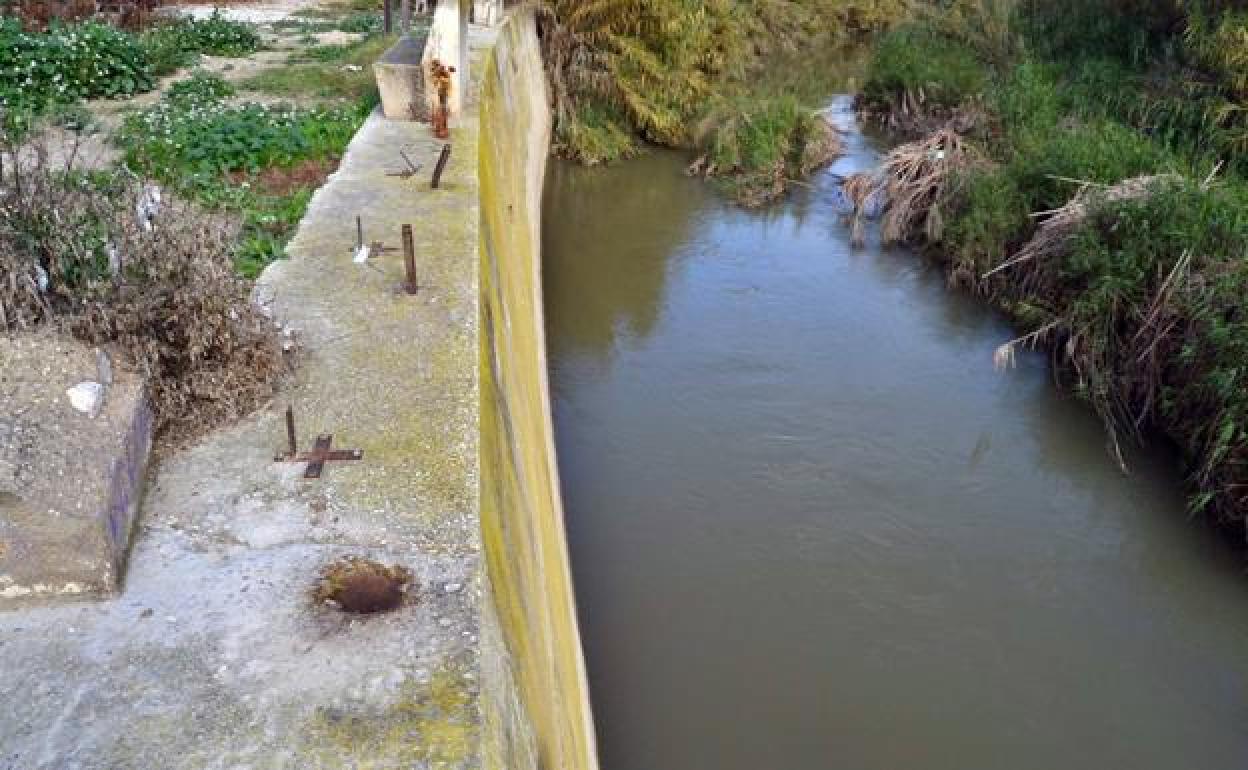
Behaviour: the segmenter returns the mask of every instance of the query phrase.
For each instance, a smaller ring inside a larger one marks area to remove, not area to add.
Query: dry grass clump
[[[83,173],[50,167],[44,148],[27,145],[5,147],[0,178],[0,331],[13,331],[53,323],[88,343],[110,347],[146,378],[154,410],[166,439],[181,441],[249,412],[268,398],[285,366],[276,327],[249,300],[250,284],[234,272],[230,253],[237,225],[164,195],[159,189],[128,174]]]
[[[1122,293],[1081,290],[1064,269],[1067,259],[1081,247],[1079,237],[1098,236],[1100,230],[1115,230],[1126,205],[1148,205],[1151,197],[1184,188],[1185,180],[1174,173],[1131,177],[1111,186],[1083,183],[1068,203],[1052,211],[1036,212],[1035,217],[1044,219],[1031,239],[1013,256],[977,278],[981,285],[995,275],[1009,272],[1010,293],[1046,298],[1050,318],[1033,330],[998,347],[993,356],[996,368],[1013,367],[1017,350],[1062,342],[1061,358],[1072,370],[1077,389],[1089,399],[1105,423],[1111,455],[1125,472],[1126,465],[1119,437],[1124,430],[1138,440],[1142,438],[1141,427],[1153,419],[1171,357],[1182,346],[1180,339],[1191,331],[1193,310],[1205,302],[1185,294],[1192,285],[1192,252],[1189,247],[1142,270],[1128,270],[1123,273],[1146,277],[1138,287],[1121,281]],[[1116,269],[1138,257],[1125,256]],[[1093,222],[1099,212],[1101,222]]]
[[[373,560],[350,556],[326,566],[314,590],[314,599],[319,602],[332,604],[345,612],[365,614],[389,611],[399,608],[414,586],[412,574],[408,569],[398,565],[387,566]]]
[[[1072,240],[1085,224],[1092,206],[1138,200],[1148,196],[1160,184],[1179,184],[1183,178],[1173,174],[1137,176],[1109,186],[1084,183],[1068,203],[1057,209],[1033,214],[1036,219],[1044,218],[1034,236],[1011,258],[984,274],[985,278],[1028,261],[1060,258],[1070,251]]]
[[[852,242],[860,247],[864,239],[864,219],[873,217],[877,211],[882,213],[881,236],[886,244],[908,241],[921,236],[932,242],[939,241],[943,230],[942,204],[954,176],[986,161],[958,132],[945,127],[924,139],[899,146],[888,154],[879,170],[871,174],[856,174],[845,180],[844,195],[854,205]]]

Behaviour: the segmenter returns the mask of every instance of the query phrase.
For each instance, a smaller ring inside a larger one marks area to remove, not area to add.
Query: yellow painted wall
[[[568,558],[549,406],[542,301],[540,246],[541,191],[550,139],[550,117],[539,46],[531,14],[513,14],[503,25],[481,77],[480,138],[481,240],[481,516],[487,592],[482,631],[483,749],[487,767],[511,770],[590,770],[598,765]]]

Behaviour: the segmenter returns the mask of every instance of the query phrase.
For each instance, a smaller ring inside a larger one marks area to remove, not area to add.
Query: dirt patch
[[[248,183],[255,189],[265,194],[277,196],[286,196],[303,189],[316,189],[324,184],[328,176],[337,169],[338,163],[337,159],[309,159],[288,167],[272,167],[264,169],[257,173],[233,172],[229,175],[232,183],[237,184]]]
[[[358,42],[363,39],[363,35],[359,33],[347,32],[340,30],[332,30],[319,33],[314,36],[318,45],[346,45]]]
[[[394,565],[387,566],[372,560],[356,557],[347,557],[326,567],[314,591],[314,597],[318,602],[330,604],[345,612],[361,614],[369,614],[391,611],[400,607],[415,586],[411,572],[402,566]]]

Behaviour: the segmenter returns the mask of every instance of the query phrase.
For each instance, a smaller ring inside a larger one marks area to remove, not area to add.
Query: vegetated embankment
[[[968,0],[890,33],[878,41],[861,101],[866,113],[912,136],[938,129],[942,132],[895,150],[879,176],[848,191],[866,205],[866,191],[884,190],[885,238],[922,244],[946,264],[951,282],[985,296],[1014,318],[1024,334],[998,351],[998,363],[1007,365],[1019,345],[1042,346],[1051,351],[1059,381],[1092,404],[1105,423],[1111,452],[1122,463],[1126,442],[1161,433],[1180,449],[1191,482],[1190,508],[1240,532],[1248,510],[1248,257],[1248,186],[1241,155],[1245,69],[1225,48],[1248,30],[1248,16],[1218,9],[1134,12],[1128,2],[1060,3],[1040,8]]]

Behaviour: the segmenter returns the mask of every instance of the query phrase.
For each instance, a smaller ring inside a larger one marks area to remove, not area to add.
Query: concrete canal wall
[[[504,24],[481,74],[479,186],[480,190],[481,386],[480,464],[482,544],[487,586],[482,618],[483,734],[487,766],[513,768],[596,768],[595,743],[570,574],[549,405],[541,282],[541,194],[550,139],[551,121],[538,39],[531,14],[512,15]]]

